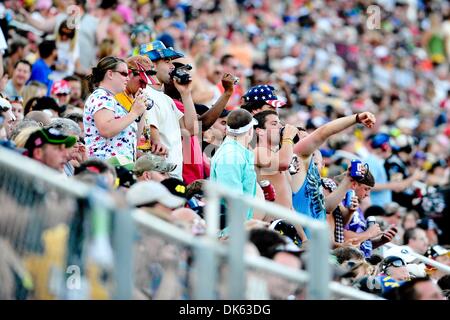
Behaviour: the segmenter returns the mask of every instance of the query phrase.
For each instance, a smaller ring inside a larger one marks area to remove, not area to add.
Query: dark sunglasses
[[[157,72],[154,70],[146,70],[144,73],[148,76],[152,76],[156,75]],[[129,72],[131,74],[134,76],[139,76],[139,73],[144,71],[139,71],[134,69],[130,69]]]
[[[128,72],[120,71],[116,70],[112,70],[112,72],[115,72],[120,74],[124,77],[127,77],[129,75]]]
[[[56,96],[60,97],[64,96],[68,96],[70,94],[68,93],[57,93]]]

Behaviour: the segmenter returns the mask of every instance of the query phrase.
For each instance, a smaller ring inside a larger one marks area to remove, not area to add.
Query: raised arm
[[[217,120],[224,109],[233,93],[234,89],[234,77],[230,74],[224,74],[222,81],[222,85],[226,91],[222,94],[213,106],[209,110],[199,117],[199,119],[202,123],[202,131],[208,130],[215,122]]]
[[[332,121],[318,128],[309,135],[299,141],[294,147],[294,152],[299,155],[303,157],[309,156],[323,144],[327,139],[333,135],[342,131],[358,123],[360,123],[369,128],[370,128],[374,125],[376,121],[375,117],[372,113],[368,112],[361,113],[349,116],[340,118]]]
[[[186,129],[190,135],[195,135],[198,131],[198,127],[197,114],[195,110],[194,104],[191,93],[192,87],[192,81],[184,85],[179,84],[178,82],[174,81],[174,85],[179,92],[185,109],[183,118],[179,121],[182,129]]]

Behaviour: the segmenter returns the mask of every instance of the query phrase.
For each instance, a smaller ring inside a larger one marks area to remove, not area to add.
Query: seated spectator
[[[58,130],[53,128],[45,129],[45,128],[34,132],[30,135],[24,147],[27,151],[27,156],[42,163],[49,167],[59,171],[62,173],[65,165],[69,159],[69,150],[76,142],[76,137],[64,135]]]
[[[10,97],[21,96],[26,83],[30,77],[32,65],[28,61],[24,60],[20,60],[15,63],[14,68],[11,79],[7,83],[3,93],[6,97]]]
[[[51,118],[55,117],[59,117],[60,115],[63,111],[60,107],[55,99],[51,97],[37,97],[29,100],[27,104],[25,105],[24,110],[24,115],[27,116],[27,114],[31,111],[43,111],[48,114]]]
[[[7,139],[9,138],[12,133],[12,131],[14,127],[14,123],[16,119],[12,111],[12,107],[8,100],[2,97],[0,97],[0,102],[1,120],[1,125],[0,140]]]
[[[130,187],[130,188],[126,195],[127,201],[130,205],[147,210],[151,213],[167,221],[173,221],[172,213],[174,209],[181,208],[185,202],[185,199],[174,195],[164,186],[158,182],[152,181],[140,181]]]
[[[51,121],[51,118],[49,114],[43,111],[29,111],[31,112],[27,113],[24,119],[26,120],[35,121],[37,122],[39,126],[43,127],[49,125]]]
[[[428,248],[426,255],[427,257],[445,265],[450,266],[450,251],[447,249],[439,245],[433,245]],[[436,268],[430,266],[427,270],[427,272],[434,281],[438,280],[442,277],[446,275],[447,273]]]
[[[409,273],[405,262],[402,258],[395,256],[390,256],[382,260],[379,266],[379,273],[383,275],[389,276],[398,281],[405,281],[411,278]]]
[[[391,300],[446,300],[442,293],[442,291],[437,284],[427,277],[421,278],[415,278],[411,280],[406,282],[399,287],[394,290],[392,295],[388,298]]]
[[[75,168],[74,177],[86,183],[98,186],[107,190],[112,190],[115,186],[117,177],[116,172],[113,166],[104,161],[97,159],[90,159],[81,163],[80,166]]]
[[[168,162],[164,157],[159,156],[151,154],[145,154],[136,160],[133,170],[136,176],[138,181],[147,181],[152,180],[157,182],[161,182],[165,179],[169,178],[169,173],[175,169],[176,165]]]
[[[59,80],[54,82],[51,88],[50,95],[55,99],[59,106],[61,111],[58,113],[60,114],[64,113],[66,110],[70,100],[71,89],[67,81],[63,80]]]
[[[7,100],[9,101],[12,107],[12,111],[15,116],[16,120],[17,121],[21,121],[24,117],[24,111],[23,98],[20,96],[8,96]]]
[[[73,176],[74,172],[74,168],[80,166],[81,163],[87,160],[87,155],[85,147],[83,142],[80,137],[81,133],[81,130],[77,124],[73,121],[69,119],[61,118],[55,118],[46,128],[54,128],[60,131],[62,134],[70,136],[75,136],[77,140],[74,146],[70,149],[69,154],[69,158],[64,168],[64,172],[65,172],[67,176]]]

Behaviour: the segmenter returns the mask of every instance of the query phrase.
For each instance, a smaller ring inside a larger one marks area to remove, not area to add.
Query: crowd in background
[[[341,282],[390,299],[434,299],[449,296],[449,276],[411,257],[410,250],[450,266],[450,187],[450,4],[445,1],[402,0],[356,1],[264,1],[229,0],[205,1],[49,0],[7,1],[0,2],[0,70],[1,144],[62,173],[125,197],[130,206],[142,208],[199,236],[204,233],[205,180],[212,180],[240,193],[276,203],[317,220],[326,221],[330,230],[335,278]],[[310,231],[270,217],[263,212],[248,210],[247,221],[250,251],[297,269],[305,267]],[[270,283],[271,299],[305,298],[303,289],[275,281]],[[221,204],[220,239],[228,240],[226,204]],[[147,283],[138,283],[137,291],[146,292]],[[386,249],[386,242],[400,247]]]

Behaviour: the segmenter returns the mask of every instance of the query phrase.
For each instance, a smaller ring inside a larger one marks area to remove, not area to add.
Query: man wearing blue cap
[[[405,179],[391,182],[385,168],[385,161],[392,153],[392,148],[390,142],[390,135],[385,133],[378,133],[373,135],[367,139],[368,143],[367,145],[370,153],[364,160],[368,165],[377,182],[372,190],[370,199],[372,205],[384,206],[392,202],[392,191],[401,192],[407,188],[416,180],[420,179],[423,173],[417,169],[411,176]]]
[[[179,91],[185,110],[184,115],[176,106],[174,100],[163,92],[164,88],[164,84],[168,84],[173,81],[170,74],[174,69],[173,60],[184,56],[183,54],[165,46],[161,41],[155,41],[148,44],[142,45],[140,49],[140,54],[148,56],[155,65],[157,85],[149,86],[143,92],[154,101],[154,107],[146,113],[145,125],[150,127],[151,152],[158,155],[167,155],[167,161],[177,165],[176,169],[170,175],[182,180],[183,157],[182,142],[182,133],[181,129],[186,129],[188,133],[184,133],[185,136],[192,136],[197,132],[196,127],[197,116],[191,94],[191,82],[184,84],[174,81],[175,88]]]

